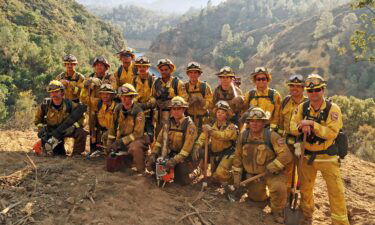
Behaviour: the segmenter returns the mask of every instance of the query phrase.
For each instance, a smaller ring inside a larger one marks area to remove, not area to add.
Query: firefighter
[[[106,149],[107,140],[108,136],[108,131],[110,127],[112,120],[113,114],[117,104],[113,99],[116,94],[115,90],[113,89],[112,85],[108,84],[103,84],[100,86],[99,93],[100,99],[92,101],[90,106],[88,107],[92,109],[91,121],[89,126],[90,128],[90,134],[91,142],[90,140],[91,148],[90,146],[91,151],[89,154],[93,153],[97,150],[99,150],[103,148]],[[87,95],[86,98],[81,99],[83,104],[89,105],[90,103]]]
[[[188,78],[189,76],[189,81],[185,83],[185,89],[189,96],[188,100],[189,104],[189,108],[187,110],[187,114],[191,117],[198,129],[198,134],[200,134],[202,129],[202,125],[208,123],[208,118],[209,114],[208,110],[212,103],[213,96],[212,91],[210,85],[206,82],[199,79],[203,71],[202,70],[200,65],[196,62],[190,62],[187,66],[186,71]]]
[[[126,83],[132,83],[133,79],[137,74],[137,70],[134,61],[135,58],[134,49],[128,47],[117,53],[117,54],[122,64],[113,75],[116,81],[114,85],[115,90],[119,87]]]
[[[125,84],[119,88],[118,93],[122,102],[116,106],[109,129],[107,145],[110,152],[122,152],[120,151],[128,152],[132,158],[133,164],[137,172],[141,174],[144,172],[145,166],[145,155],[148,148],[144,135],[145,117],[142,109],[138,105],[134,103],[134,99],[138,94],[135,89],[131,84]]]
[[[135,61],[135,66],[138,72],[138,75],[134,77],[132,83],[136,90],[138,94],[135,98],[135,100],[140,106],[144,111],[145,116],[146,120],[145,127],[145,133],[149,139],[149,143],[152,143],[154,139],[154,131],[155,127],[153,117],[154,119],[154,112],[156,104],[156,100],[151,94],[152,86],[155,80],[155,76],[148,71],[151,66],[150,60],[144,56],[139,56]]]
[[[284,139],[278,134],[267,127],[269,117],[269,113],[264,112],[261,108],[255,107],[250,110],[247,119],[247,128],[241,132],[237,142],[235,154],[233,162],[233,174],[235,187],[239,187],[242,178],[249,178],[264,172],[268,173],[257,181],[248,184],[248,197],[254,201],[263,201],[267,200],[267,196],[266,187],[268,187],[270,200],[270,206],[276,223],[284,223],[283,214],[283,210],[286,206],[287,194],[286,178],[284,172],[284,168],[292,159],[292,155],[288,149]]]
[[[80,99],[86,99],[88,95],[89,96],[91,97],[90,101],[97,101],[100,99],[99,94],[99,89],[101,85],[107,83],[112,85],[113,86],[115,85],[115,81],[111,75],[107,72],[110,67],[110,65],[104,57],[100,56],[94,58],[94,60],[92,65],[94,69],[94,73],[92,73],[88,78],[87,77],[83,83],[83,88],[81,92]]]
[[[284,137],[289,148],[294,156],[294,152],[295,146],[299,145],[295,136],[290,133],[290,123],[292,115],[295,110],[299,104],[307,100],[307,97],[303,96],[304,90],[304,80],[303,76],[298,74],[294,74],[289,77],[287,83],[289,90],[289,94],[281,102],[281,112],[280,116],[278,133]],[[296,164],[292,162],[286,166],[286,170],[288,185],[288,194],[291,188],[293,171],[295,175],[295,168],[292,167]]]
[[[72,116],[73,111],[81,104],[70,101],[72,100],[64,98],[64,91],[65,87],[60,81],[52,80],[47,87],[47,91],[49,94],[50,98],[46,98],[43,102],[37,109],[34,122],[38,129],[38,135],[41,139],[42,133],[51,133],[61,125],[67,118]],[[74,138],[73,155],[79,155],[85,151],[86,139],[87,134],[81,126],[79,122],[82,118],[83,112],[82,115],[77,118],[71,118],[75,123],[71,126],[66,129],[58,132],[63,134],[64,138],[66,137],[70,137]],[[53,150],[53,154],[60,155],[67,155],[64,146],[64,139],[56,141],[61,141]]]
[[[347,225],[349,224],[344,193],[344,187],[340,173],[339,160],[335,147],[335,139],[343,125],[340,107],[324,98],[326,84],[325,80],[319,75],[315,74],[310,74],[305,82],[305,87],[309,100],[299,105],[293,114],[290,124],[290,130],[293,135],[298,136],[303,133],[307,135],[305,146],[305,156],[303,160],[301,171],[301,208],[305,217],[304,224],[312,224],[312,218],[315,206],[314,201],[313,190],[317,172],[320,171],[327,186],[331,212],[332,225]]]
[[[257,67],[251,75],[252,82],[254,83],[256,88],[251,90],[246,93],[244,103],[245,101],[245,110],[247,110],[251,107],[258,107],[262,108],[265,112],[269,112],[271,116],[269,121],[271,129],[277,130],[279,122],[280,113],[281,105],[281,95],[274,89],[268,87],[272,79],[272,74],[264,67]]]
[[[231,118],[231,122],[232,122],[238,126],[238,122],[239,116],[243,107],[244,100],[243,99],[243,95],[241,89],[240,89],[234,85],[233,80],[235,76],[234,72],[230,67],[226,66],[221,69],[219,73],[215,74],[219,77],[219,86],[214,90],[213,103],[214,104],[215,104],[221,100],[227,101],[229,104],[235,115]]]
[[[176,182],[183,185],[190,184],[192,180],[189,176],[197,166],[199,162],[193,162],[190,154],[197,136],[197,129],[190,117],[184,115],[185,111],[188,107],[188,103],[180,96],[175,96],[170,102],[169,108],[171,109],[171,117],[167,124],[163,126],[158,136],[155,144],[150,155],[149,156],[147,162],[148,170],[153,170],[152,168],[157,158],[161,156],[167,159],[166,165],[170,168],[174,168]]]
[[[157,136],[163,125],[163,124],[168,122],[170,115],[170,108],[168,107],[172,98],[176,96],[180,96],[186,101],[188,100],[188,96],[185,89],[183,82],[176,77],[172,76],[173,72],[175,71],[176,67],[170,59],[159,59],[157,66],[161,74],[160,78],[156,79],[152,88],[152,95],[156,100],[158,115],[156,128],[155,132],[155,136]]]
[[[81,90],[83,86],[84,76],[76,71],[75,69],[78,63],[77,59],[74,55],[68,54],[63,57],[63,63],[64,65],[66,70],[60,74],[56,77],[56,80],[58,80],[64,85],[65,89],[64,94],[65,98],[66,98],[76,103],[79,103],[79,98]]]
[[[195,144],[192,156],[193,156],[193,160],[197,161],[202,156],[204,151],[206,138],[208,138],[209,148],[209,154],[213,181],[221,183],[225,185],[229,183],[232,179],[231,172],[234,155],[235,147],[236,140],[238,136],[238,130],[237,126],[229,121],[233,113],[229,105],[226,101],[219,101],[214,108],[214,112],[216,120],[214,124],[211,126],[207,124],[203,125],[203,131],[200,135]]]

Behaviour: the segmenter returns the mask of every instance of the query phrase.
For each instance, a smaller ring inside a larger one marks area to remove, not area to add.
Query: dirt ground
[[[88,160],[83,157],[38,157],[29,152],[30,160],[27,155],[36,139],[36,134],[31,131],[0,131],[0,211],[10,206],[17,204],[6,213],[0,213],[0,224],[132,224],[201,224],[202,219],[206,224],[273,224],[269,207],[262,208],[248,201],[237,203],[229,203],[224,196],[210,188],[198,198],[200,192],[201,184],[182,187],[176,184],[168,184],[164,189],[158,188],[152,178],[132,175],[129,169],[114,173],[109,173],[104,170],[104,159],[100,158]],[[375,224],[375,179],[373,175],[375,171],[375,164],[364,161],[349,154],[342,166],[342,173],[346,189],[347,203],[352,224]],[[316,210],[314,216],[314,224],[330,224],[330,212],[325,183],[319,175],[315,189],[315,200]],[[195,210],[199,211],[200,220]],[[187,213],[191,215],[182,219]]]

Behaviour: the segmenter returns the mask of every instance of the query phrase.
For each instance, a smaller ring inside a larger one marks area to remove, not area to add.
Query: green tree
[[[336,28],[336,27],[333,23],[333,18],[334,20],[332,13],[328,11],[326,11],[322,13],[316,25],[313,35],[315,39],[317,39],[335,30]]]

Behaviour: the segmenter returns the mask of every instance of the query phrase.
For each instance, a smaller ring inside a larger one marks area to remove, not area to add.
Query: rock
[[[74,204],[75,203],[75,199],[72,197],[70,197],[66,199],[66,203],[67,202],[71,204]]]

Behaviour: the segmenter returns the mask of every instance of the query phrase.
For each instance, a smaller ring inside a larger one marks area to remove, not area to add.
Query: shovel
[[[262,173],[252,177],[245,180],[240,183],[240,187],[236,190],[233,191],[229,185],[224,187],[226,194],[227,192],[226,196],[228,200],[228,201],[233,202],[239,201],[242,195],[240,194],[243,193],[246,185],[266,175],[266,172],[265,172],[263,173]]]
[[[292,179],[292,187],[291,185],[292,191],[289,197],[289,202],[288,207],[285,208],[284,212],[285,224],[288,225],[299,225],[304,217],[302,211],[297,208],[297,204],[299,199],[299,181],[296,185],[295,183],[295,175],[296,163],[294,160]],[[306,138],[306,133],[304,133],[302,146],[301,147],[301,155],[299,159],[299,165],[297,169],[298,175],[298,180],[301,178],[301,171],[305,148]]]

